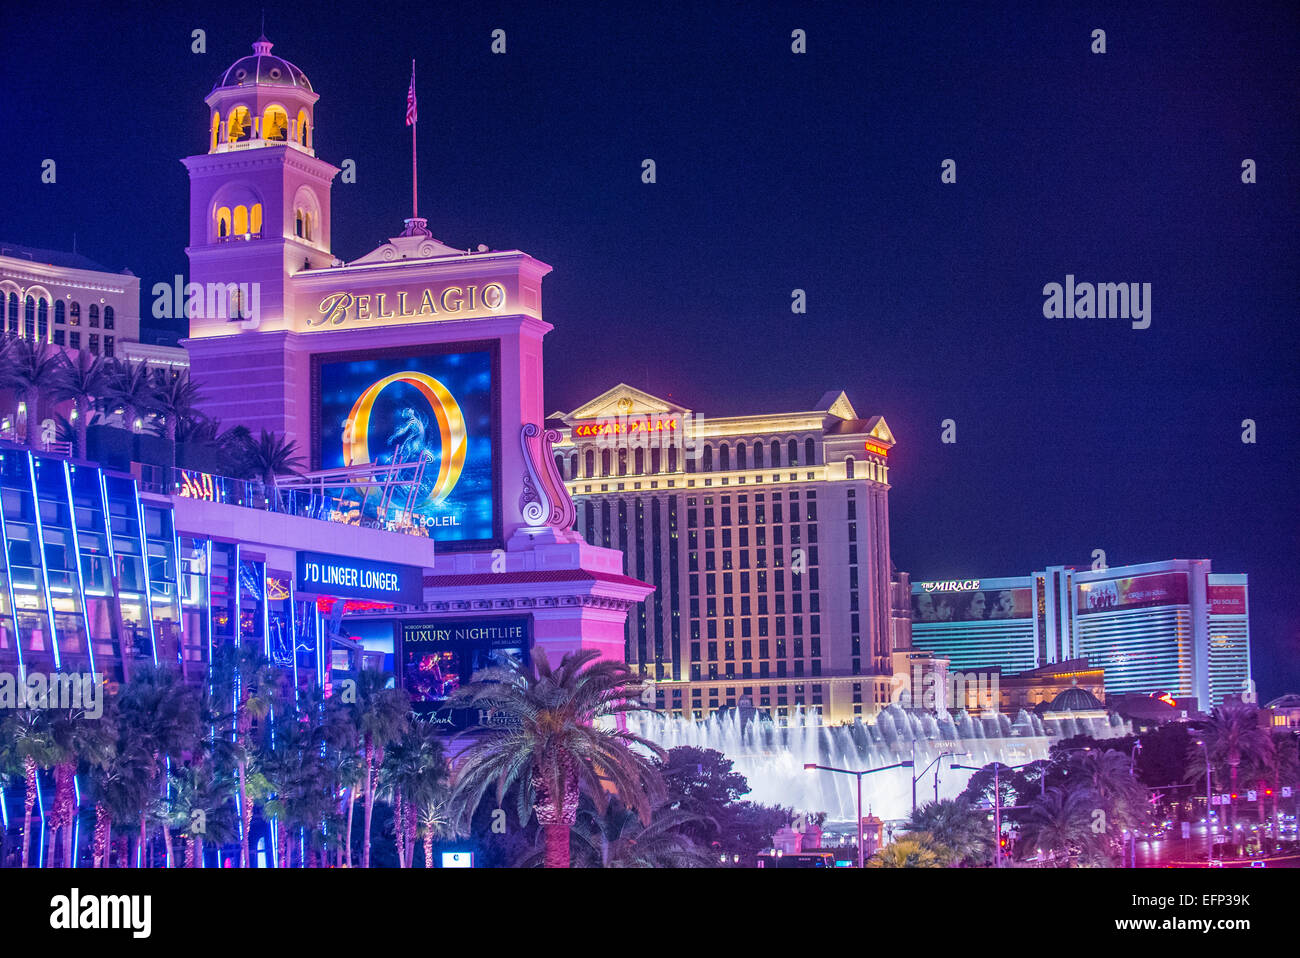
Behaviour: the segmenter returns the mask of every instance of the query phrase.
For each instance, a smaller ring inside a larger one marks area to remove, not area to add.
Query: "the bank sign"
[[[299,552],[297,563],[297,591],[344,598],[360,598],[387,601],[397,604],[419,604],[423,599],[423,568],[343,556],[310,552]]]

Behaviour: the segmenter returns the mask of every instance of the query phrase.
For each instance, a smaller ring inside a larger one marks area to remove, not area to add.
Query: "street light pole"
[[[1206,812],[1207,852],[1207,862],[1213,860],[1213,837],[1210,818],[1211,812],[1212,789],[1211,776],[1211,768],[1208,750],[1208,742],[1204,739],[1198,739],[1195,743],[1202,746],[1205,754],[1206,772],[1206,797],[1207,801]]]
[[[914,768],[914,761],[908,760],[897,763],[872,769],[858,770],[843,769],[812,763],[804,763],[804,771],[821,770],[856,776],[857,806],[857,847],[858,867],[863,868],[865,863],[862,820],[862,778],[866,775],[897,768]]]
[[[994,770],[994,798],[993,805],[995,832],[995,868],[1001,868],[1001,843],[1002,839],[1001,828],[1001,813],[1002,809],[1000,794],[1000,768],[1003,764],[996,761],[992,763]],[[982,771],[981,767],[963,765],[953,762],[950,767],[954,769],[963,769],[975,771]],[[1034,762],[1013,766],[1006,766],[1010,770],[1016,770],[1032,766]],[[1008,806],[1007,810],[1029,806]]]

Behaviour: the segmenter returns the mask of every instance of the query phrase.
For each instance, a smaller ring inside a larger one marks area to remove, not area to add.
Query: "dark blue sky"
[[[1208,556],[1217,570],[1250,573],[1255,672],[1264,697],[1300,688],[1300,527],[1294,495],[1300,423],[1296,384],[1300,210],[1297,15],[1293,5],[1014,4],[913,5],[597,4],[554,12],[539,4],[299,5],[225,2],[149,11],[33,4],[0,13],[1,238],[45,247],[70,248],[156,283],[184,270],[189,185],[179,157],[206,150],[208,113],[202,99],[226,65],[250,51],[263,7],[274,50],[304,69],[317,89],[317,152],[329,161],[357,160],[358,183],[333,188],[334,253],[349,260],[380,244],[409,214],[409,132],[402,121],[410,57],[419,60],[422,211],[436,236],[452,245],[523,249],[556,267],[545,283],[547,409],[569,409],[622,379],[708,414],[804,409],[829,388],[845,388],[862,415],[885,414],[900,442],[892,458],[894,561],[922,578],[1026,574],[1049,563],[1084,564],[1101,547],[1112,564]],[[1152,328],[1137,332],[1122,320],[1047,320],[1042,313],[1044,283],[1078,280],[1152,283]],[[808,314],[790,314],[790,289],[808,290]],[[507,30],[508,55],[489,55],[489,33]],[[58,161],[58,184],[39,183],[43,158]],[[208,54],[190,53],[191,29],[207,30]],[[809,53],[790,53],[790,31],[807,30]],[[1107,30],[1107,54],[1088,52],[1093,28]],[[958,443],[940,444],[940,420],[956,420]],[[957,160],[957,184],[940,184],[940,162]],[[1258,162],[1258,184],[1240,183],[1244,157]],[[1257,420],[1258,444],[1240,442],[1242,419]],[[644,157],[658,164],[656,185],[639,180]]]

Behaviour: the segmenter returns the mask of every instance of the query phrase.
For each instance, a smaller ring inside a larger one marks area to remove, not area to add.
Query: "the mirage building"
[[[576,409],[549,418],[564,438],[555,447],[557,463],[577,506],[577,527],[590,543],[625,552],[625,575],[656,585],[655,593],[627,619],[626,660],[656,682],[659,708],[676,716],[704,718],[716,710],[751,705],[780,719],[796,706],[819,709],[828,723],[870,715],[890,702],[891,655],[897,643],[905,647],[905,609],[896,616],[891,596],[888,457],[895,440],[882,416],[860,418],[844,392],[829,392],[807,411],[713,418],[621,383]]]
[[[912,582],[913,646],[948,659],[953,670],[974,672],[994,667],[1016,674],[1081,658],[1104,671],[1106,694],[1167,693],[1178,699],[1194,699],[1203,708],[1221,704],[1227,696],[1245,691],[1251,678],[1246,575],[1212,573],[1209,559],[1164,561],[1092,571],[1056,565],[1028,576]]]

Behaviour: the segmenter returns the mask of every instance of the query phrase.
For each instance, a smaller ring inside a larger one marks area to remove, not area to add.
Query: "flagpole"
[[[416,138],[416,128],[418,121],[418,112],[415,119],[411,124],[412,130],[412,198],[413,206],[412,219],[418,218],[418,198],[417,165]],[[412,90],[414,90],[415,60],[412,59],[412,76],[411,80]]]

